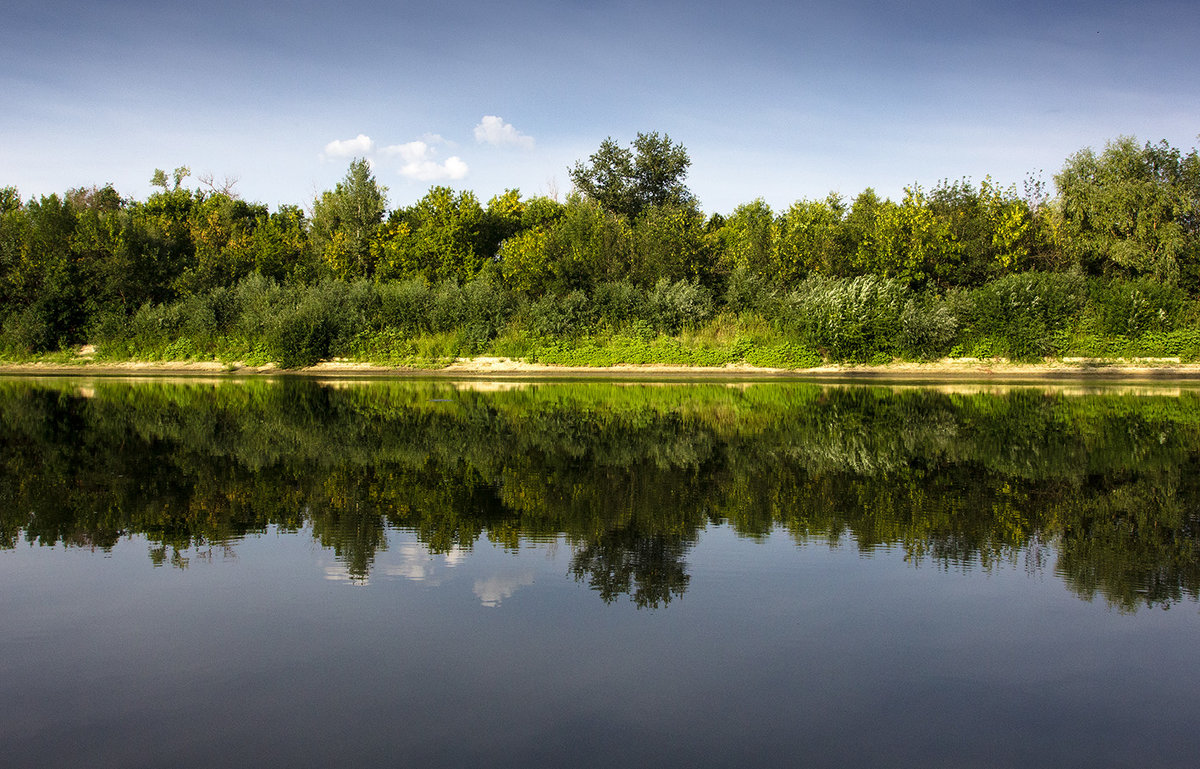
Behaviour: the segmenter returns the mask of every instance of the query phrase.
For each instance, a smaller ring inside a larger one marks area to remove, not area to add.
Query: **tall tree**
[[[371,277],[373,266],[370,256],[370,241],[378,230],[385,212],[387,188],[377,184],[366,159],[356,158],[351,163],[345,176],[333,191],[325,191],[314,204],[312,220],[312,239],[324,262],[340,277]]]
[[[683,182],[691,161],[683,144],[673,144],[668,135],[654,132],[648,134],[639,132],[630,148],[620,147],[611,137],[604,140],[586,164],[580,160],[569,171],[570,178],[578,190],[608,210],[634,219],[648,207],[665,205],[694,206],[696,200]]]

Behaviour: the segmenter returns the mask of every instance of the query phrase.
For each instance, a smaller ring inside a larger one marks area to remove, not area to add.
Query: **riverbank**
[[[253,366],[235,362],[205,361],[98,361],[86,354],[75,357],[28,362],[0,363],[0,375],[60,376],[65,375],[109,376],[152,375],[237,376],[402,377],[474,377],[503,379],[536,377],[605,378],[782,378],[928,380],[949,379],[995,380],[1095,379],[1134,380],[1200,380],[1200,363],[1182,363],[1176,358],[1097,359],[1091,358],[1048,359],[1038,363],[1012,363],[1002,360],[983,360],[971,358],[948,358],[931,362],[895,362],[879,365],[832,364],[798,369],[756,367],[743,363],[714,366],[697,366],[658,364],[622,364],[610,366],[570,366],[531,362],[499,357],[460,358],[444,365],[416,366],[386,366],[342,359],[328,360],[306,368],[284,370],[273,364]]]

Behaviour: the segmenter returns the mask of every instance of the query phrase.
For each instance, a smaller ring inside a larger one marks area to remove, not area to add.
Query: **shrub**
[[[529,321],[531,330],[539,337],[554,338],[575,338],[587,333],[593,322],[592,307],[585,294],[577,290],[564,295],[546,294],[529,307]]]
[[[54,347],[57,341],[54,337],[53,329],[40,312],[34,307],[25,307],[8,315],[0,328],[0,349],[9,352],[24,354],[49,350]]]
[[[1174,328],[1187,302],[1186,294],[1175,285],[1147,278],[1131,280],[1094,281],[1090,286],[1089,314],[1094,325],[1094,331],[1104,335],[1136,337],[1148,332],[1166,332]]]
[[[911,298],[906,304],[900,318],[900,348],[902,353],[909,357],[920,359],[937,359],[945,356],[954,342],[958,329],[958,321],[945,301],[940,301],[935,297]]]
[[[594,292],[593,303],[597,317],[608,324],[609,328],[618,329],[623,328],[639,319],[644,319],[647,311],[647,298],[644,291],[625,281],[619,282],[603,282],[598,284]]]
[[[413,335],[431,330],[431,310],[433,302],[433,291],[424,279],[419,277],[401,282],[392,282],[381,284],[378,288],[380,300],[380,312],[382,325]]]
[[[657,282],[648,299],[650,313],[657,327],[665,333],[674,334],[686,327],[692,327],[710,318],[713,312],[712,292],[695,282],[682,280],[672,283],[664,278]]]
[[[745,352],[744,358],[745,362],[753,366],[772,368],[810,368],[818,366],[822,363],[820,356],[806,347],[793,343],[785,342],[780,344],[764,346],[753,346]]]
[[[831,359],[863,361],[872,359],[881,353],[887,357],[898,352],[903,330],[901,320],[904,311],[912,297],[912,292],[901,281],[873,276],[862,276],[850,279],[809,278],[786,298],[780,311],[779,323],[783,330],[797,335],[812,348],[825,351]]]
[[[295,368],[313,365],[328,356],[337,331],[336,312],[327,300],[327,296],[318,290],[308,290],[296,293],[295,300],[281,307],[266,331],[266,345],[268,354],[283,368]]]
[[[429,309],[431,329],[436,332],[447,332],[455,330],[463,323],[467,315],[467,297],[456,280],[448,280],[439,284],[434,291]]]
[[[767,280],[746,266],[738,264],[729,275],[724,296],[725,307],[736,313],[759,311],[763,310],[770,304],[773,294]]]
[[[499,284],[485,277],[478,277],[465,285],[463,289],[464,305],[464,325],[470,338],[479,342],[478,347],[498,334],[510,315],[513,304],[510,294]]]
[[[263,337],[268,327],[274,322],[277,310],[284,298],[285,292],[276,281],[256,273],[248,276],[238,283],[232,293],[232,301],[236,318],[234,325],[241,334],[250,339],[258,339]]]
[[[1008,357],[1015,360],[1030,360],[1057,352],[1059,342],[1077,319],[1086,299],[1085,283],[1082,277],[1069,274],[1031,272],[1009,275],[972,291],[966,308],[969,315],[970,337],[988,337],[1004,347]]]

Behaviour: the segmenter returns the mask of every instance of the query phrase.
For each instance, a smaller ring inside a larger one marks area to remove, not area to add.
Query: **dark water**
[[[286,766],[1196,766],[1200,736],[1200,393],[1189,389],[909,388],[828,387],[809,384],[697,385],[372,383],[328,385],[298,380],[209,383],[0,380],[0,764],[31,767]]]

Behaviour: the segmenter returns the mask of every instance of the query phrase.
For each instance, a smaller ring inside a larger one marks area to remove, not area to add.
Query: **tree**
[[[631,148],[621,148],[611,137],[604,140],[586,165],[580,160],[569,171],[570,178],[578,190],[608,210],[634,219],[649,207],[667,205],[686,207],[695,206],[694,196],[683,183],[691,161],[683,144],[672,144],[668,135],[655,132],[647,134],[639,132]]]
[[[312,219],[312,240],[323,261],[331,267],[334,273],[343,278],[370,277],[374,271],[370,256],[370,243],[380,226],[385,211],[387,188],[378,185],[365,158],[356,158],[351,163],[345,176],[333,191],[325,191],[314,204]]]
[[[1122,137],[1109,143],[1099,157],[1089,148],[1072,155],[1054,179],[1057,186],[1066,249],[1093,272],[1125,271],[1170,280],[1194,270],[1200,250],[1200,158],[1194,148],[1186,157],[1166,143],[1138,145],[1133,137]]]
[[[379,272],[376,277],[381,280],[410,278],[419,274],[431,283],[451,279],[465,282],[473,278],[494,255],[484,251],[495,246],[485,236],[486,213],[472,192],[457,192],[446,186],[434,186],[415,205],[393,212],[376,245],[375,251]]]
[[[715,239],[719,244],[723,272],[730,273],[739,268],[760,276],[768,275],[774,244],[774,214],[769,205],[760,198],[749,203],[738,206],[726,221],[720,222],[715,232]]]
[[[173,188],[169,187],[168,177],[165,171],[156,168],[152,176],[151,182],[152,186],[160,187],[165,191],[169,191]],[[189,166],[180,166],[175,169],[171,177],[174,184],[173,190],[179,190],[181,186],[183,179],[191,174]]]
[[[838,195],[832,193],[822,201],[798,201],[776,219],[773,230],[774,248],[771,253],[772,271],[779,282],[787,286],[814,273],[842,277],[851,271],[848,249],[845,245],[843,226],[846,210],[844,203]]]

